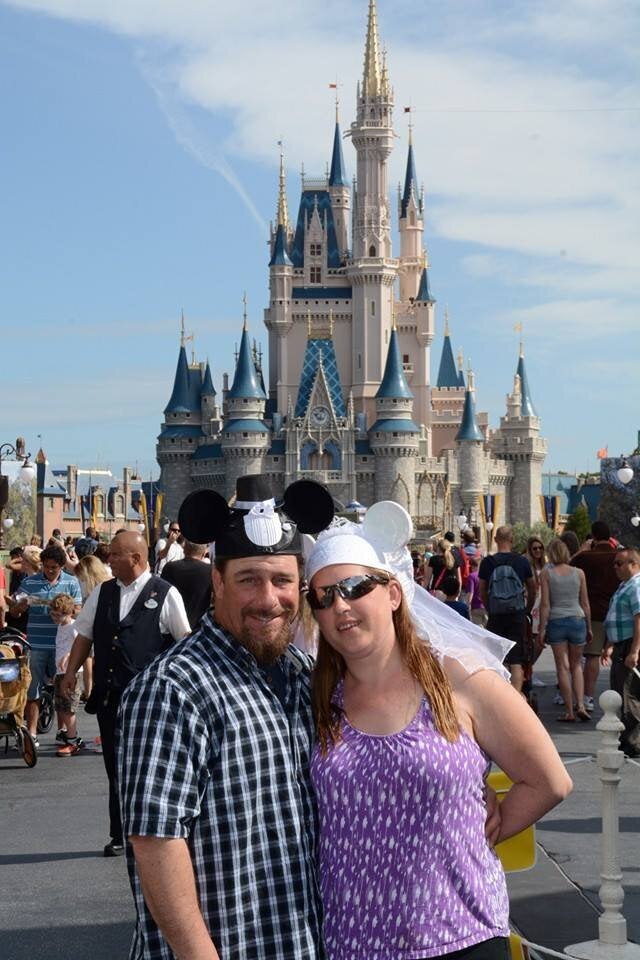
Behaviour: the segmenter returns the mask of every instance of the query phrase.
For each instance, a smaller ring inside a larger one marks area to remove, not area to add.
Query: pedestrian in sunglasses
[[[506,960],[509,955],[508,898],[503,870],[490,842],[509,838],[534,822],[569,793],[572,784],[548,734],[520,695],[509,684],[501,659],[488,654],[489,644],[502,642],[435,599],[413,582],[410,554],[399,559],[397,542],[385,549],[380,537],[367,539],[367,517],[363,525],[346,524],[321,534],[307,561],[308,601],[319,626],[318,655],[312,683],[318,739],[310,767],[319,810],[319,880],[323,906],[325,942],[329,960],[367,960],[372,957],[453,957],[463,950],[466,960]],[[494,759],[515,783],[501,806],[502,819],[496,836],[486,838],[485,777]],[[427,621],[433,646],[418,635]],[[392,521],[381,526],[388,531],[399,526]],[[395,519],[399,506],[392,504]]]

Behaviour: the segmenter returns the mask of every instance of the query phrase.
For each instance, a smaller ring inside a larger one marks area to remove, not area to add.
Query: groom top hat
[[[256,474],[238,477],[235,501],[231,507],[220,494],[208,489],[197,490],[187,496],[180,507],[178,518],[181,530],[188,540],[197,543],[214,543],[216,558],[234,558],[282,554],[297,555],[302,553],[301,534],[316,534],[328,526],[334,515],[333,499],[325,486],[310,480],[298,480],[289,485],[281,499],[275,498],[269,475]]]

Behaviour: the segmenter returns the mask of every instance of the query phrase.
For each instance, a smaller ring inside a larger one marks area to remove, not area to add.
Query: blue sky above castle
[[[6,191],[3,263],[12,283],[3,285],[6,436],[24,432],[32,449],[38,432],[53,462],[152,463],[160,412],[168,402],[177,354],[182,307],[200,359],[209,354],[217,391],[223,370],[233,373],[233,351],[241,333],[243,289],[248,291],[251,331],[267,346],[260,319],[267,299],[267,223],[273,216],[277,184],[278,138],[285,138],[291,211],[297,209],[299,163],[320,174],[331,159],[335,118],[328,83],[339,77],[343,131],[354,117],[356,79],[361,69],[366,3],[329,4],[320,11],[302,0],[294,16],[270,25],[265,8],[250,1],[242,26],[245,60],[252,65],[240,75],[230,60],[241,29],[228,10],[202,20],[200,3],[145,13],[146,5],[93,3],[93,21],[79,0],[0,3],[0,81],[15,92],[5,105]],[[431,375],[441,355],[444,304],[448,304],[454,350],[462,346],[479,374],[478,405],[496,422],[511,386],[519,346],[513,324],[523,320],[529,385],[551,447],[547,466],[592,467],[597,446],[620,450],[633,445],[640,398],[632,347],[637,334],[636,265],[639,229],[634,206],[638,148],[636,54],[639,32],[631,4],[604,2],[597,17],[584,17],[579,3],[479,4],[405,2],[401,9],[379,0],[378,15],[396,96],[395,128],[401,136],[391,161],[390,189],[395,226],[395,186],[405,175],[406,139],[402,106],[412,102],[417,173],[426,188],[426,238],[431,264],[429,280],[438,308]],[[306,68],[304,36],[330,33],[325,77]],[[625,383],[628,411],[612,417],[611,383]],[[552,383],[559,374],[570,401],[557,417]],[[42,400],[42,385],[61,376],[74,387]],[[275,49],[298,82],[284,85],[272,65]],[[346,173],[352,177],[356,160],[348,140],[343,144]]]

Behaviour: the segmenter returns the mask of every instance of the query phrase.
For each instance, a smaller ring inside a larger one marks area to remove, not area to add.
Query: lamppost
[[[493,521],[489,520],[485,524],[485,528],[487,536],[487,553],[491,552],[492,535],[492,531],[494,527]]]
[[[8,499],[8,478],[2,474],[2,457],[15,456],[16,460],[23,462],[20,471],[20,479],[24,482],[30,484],[36,473],[35,468],[29,461],[30,454],[25,453],[25,442],[23,438],[17,438],[15,445],[8,442],[0,444],[0,520]],[[8,525],[0,522],[0,549],[4,547],[3,538],[4,529],[10,529],[13,525],[13,520]]]
[[[617,469],[616,474],[619,481],[625,486],[630,483],[634,476],[634,471],[625,458],[624,459],[621,467]],[[640,517],[636,506],[634,514],[630,519],[631,524],[635,527],[640,526]]]

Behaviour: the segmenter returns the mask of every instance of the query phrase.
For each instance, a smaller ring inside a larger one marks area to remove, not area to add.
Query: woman
[[[444,538],[437,541],[436,553],[429,560],[429,573],[426,578],[429,581],[425,585],[432,593],[440,589],[444,577],[452,574],[456,576],[462,587],[459,564],[453,552],[451,543]]]
[[[565,705],[565,713],[556,718],[561,722],[589,722],[591,718],[584,705],[584,680],[581,663],[582,655],[587,641],[591,639],[591,615],[584,572],[580,569],[570,566],[570,553],[564,542],[555,537],[548,546],[549,565],[541,575],[540,639],[552,646],[556,667],[559,690]]]
[[[508,900],[502,867],[485,838],[484,780],[491,757],[515,782],[501,806],[500,840],[515,835],[542,815],[569,793],[572,784],[547,734],[529,707],[507,681],[497,658],[494,669],[482,669],[483,642],[468,656],[463,644],[482,634],[488,644],[497,639],[454,614],[407,582],[411,579],[386,559],[391,555],[370,543],[354,524],[320,536],[307,561],[308,599],[319,625],[319,649],[313,684],[319,740],[311,764],[320,817],[319,871],[325,918],[324,930],[329,960],[353,960],[454,957],[463,949],[466,960],[502,960],[508,958]],[[432,636],[443,643],[438,659],[432,646],[416,635],[426,624]],[[434,606],[451,616],[451,629],[440,630]],[[407,599],[415,589],[412,610],[425,603],[420,624],[412,618]],[[441,654],[455,631],[459,650],[455,657]]]
[[[83,604],[96,586],[112,577],[111,571],[95,555],[85,555],[75,564],[74,572],[80,584]],[[84,703],[90,696],[93,684],[93,656],[88,656],[83,665],[83,687],[81,699]]]

